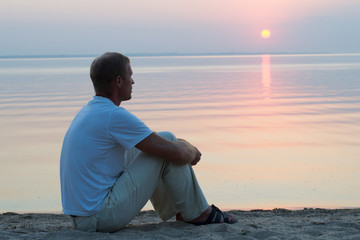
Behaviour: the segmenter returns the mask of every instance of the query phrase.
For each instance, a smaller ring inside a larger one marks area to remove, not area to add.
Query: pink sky
[[[106,0],[101,1],[69,0],[58,1],[52,0],[13,0],[1,3],[0,16],[2,36],[0,50],[0,55],[43,54],[96,54],[109,50],[130,53],[206,53],[229,52],[253,53],[294,52],[360,52],[360,34],[357,30],[360,23],[360,18],[357,13],[360,9],[360,2],[355,0],[266,0],[255,0],[251,1],[239,0],[195,0],[191,1],[141,0],[126,1]],[[273,33],[269,39],[262,39],[260,33],[265,27]]]

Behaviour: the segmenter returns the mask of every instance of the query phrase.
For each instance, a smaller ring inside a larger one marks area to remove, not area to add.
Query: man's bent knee
[[[162,132],[158,132],[157,134],[164,138],[165,138],[172,141],[177,141],[177,140],[176,136],[172,133],[168,131],[160,131]]]

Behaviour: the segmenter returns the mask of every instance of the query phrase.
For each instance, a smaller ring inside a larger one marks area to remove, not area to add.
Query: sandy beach
[[[121,231],[113,233],[89,233],[80,231],[72,228],[70,220],[68,216],[60,214],[32,213],[24,214],[20,214],[9,212],[1,214],[0,223],[0,239],[294,239],[360,239],[360,209],[339,209],[335,210],[319,209],[287,210],[288,209],[276,209],[272,210],[256,210],[246,211],[234,210],[228,212],[236,215],[239,221],[234,224],[217,224],[198,226],[172,220],[163,223],[158,217],[154,211],[143,211],[126,227]]]

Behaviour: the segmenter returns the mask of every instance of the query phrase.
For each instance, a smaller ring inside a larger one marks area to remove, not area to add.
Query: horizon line
[[[178,57],[184,56],[182,57],[189,56],[229,56],[244,55],[242,56],[251,55],[359,55],[360,52],[219,52],[197,53],[180,53],[174,52],[172,53],[124,53],[124,55],[131,57]],[[82,58],[99,56],[101,54],[27,54],[19,55],[13,54],[15,55],[0,55],[0,59],[6,59],[29,58],[74,58],[78,57]]]

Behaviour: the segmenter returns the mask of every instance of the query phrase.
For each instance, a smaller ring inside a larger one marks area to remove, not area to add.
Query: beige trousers
[[[208,204],[202,192],[192,168],[190,164],[184,165],[178,165],[168,161],[151,156],[133,148],[127,152],[127,160],[128,166],[121,175],[110,190],[99,213],[93,215],[88,217],[72,217],[74,227],[82,230],[89,231],[114,232],[119,230],[130,222],[140,211],[149,199],[153,205],[160,218],[165,221],[180,212],[186,221],[191,220],[197,217],[208,208]],[[160,132],[159,135],[173,141],[177,140],[175,136],[168,132]]]

